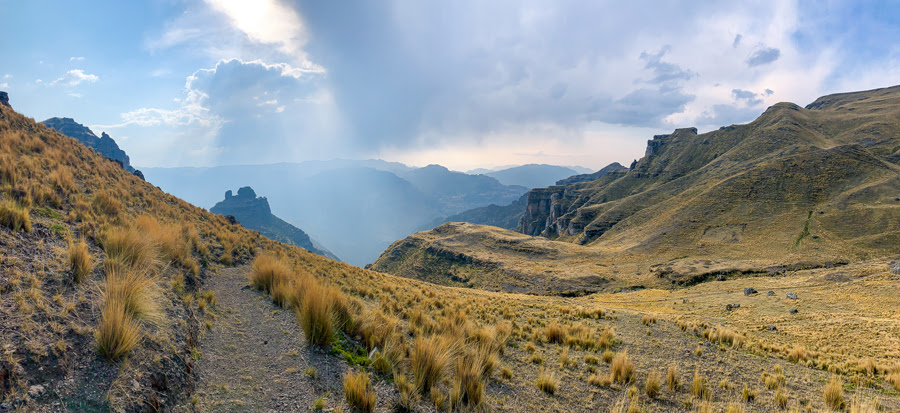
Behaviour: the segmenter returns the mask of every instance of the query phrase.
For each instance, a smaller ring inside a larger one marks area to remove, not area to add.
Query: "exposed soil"
[[[215,310],[218,316],[212,327],[201,340],[195,397],[187,402],[198,411],[235,412],[310,411],[317,397],[325,397],[327,411],[339,404],[349,411],[344,401],[342,384],[345,373],[349,367],[346,362],[315,347],[309,347],[293,311],[277,307],[264,294],[249,287],[245,275],[250,267],[226,268],[208,279],[206,288],[215,292],[218,302]],[[387,410],[394,389],[388,382],[374,383],[378,394],[378,410]],[[314,375],[309,372],[310,367],[316,371]]]

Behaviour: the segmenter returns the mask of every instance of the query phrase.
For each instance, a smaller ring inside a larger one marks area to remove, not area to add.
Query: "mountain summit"
[[[226,216],[231,215],[244,227],[258,232],[269,239],[291,245],[298,246],[310,252],[325,256],[337,260],[338,258],[328,250],[317,248],[305,232],[272,214],[268,201],[265,197],[258,197],[253,189],[249,186],[240,188],[235,196],[230,189],[225,194],[225,199],[211,208],[210,212]]]

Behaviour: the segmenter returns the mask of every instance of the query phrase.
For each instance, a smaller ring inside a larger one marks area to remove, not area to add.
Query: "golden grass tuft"
[[[826,406],[836,411],[844,409],[845,403],[843,389],[843,383],[840,377],[836,375],[833,375],[823,391],[823,396]]]
[[[554,322],[547,325],[544,332],[547,342],[561,344],[565,343],[567,333],[565,328],[558,323]]]
[[[93,267],[93,260],[89,252],[88,246],[83,239],[76,243],[70,243],[67,254],[68,254],[68,262],[70,270],[73,272],[73,278],[76,283],[80,283],[88,277]]]
[[[358,411],[369,412],[373,411],[375,407],[376,397],[375,391],[371,385],[369,376],[363,371],[357,371],[349,370],[343,381],[344,387],[345,397],[351,408]]]
[[[652,399],[656,398],[658,395],[661,387],[658,373],[654,372],[651,372],[646,379],[644,389],[647,396]]]
[[[31,232],[31,222],[28,209],[20,206],[11,200],[3,200],[0,204],[0,224],[9,228],[14,231],[18,231]]]
[[[317,281],[308,283],[301,293],[300,302],[298,313],[300,324],[309,343],[323,347],[327,347],[334,338],[336,332],[333,311],[333,304],[330,296],[326,288]]]
[[[157,259],[157,252],[152,240],[142,234],[137,230],[133,228],[112,227],[108,229],[104,232],[102,246],[108,258],[114,260],[119,263],[134,268],[150,268],[156,265]]]
[[[260,290],[270,293],[277,283],[288,283],[292,277],[291,272],[287,265],[277,258],[268,254],[261,254],[256,257],[253,263],[249,276],[251,285]]]
[[[781,387],[776,390],[774,397],[774,404],[780,409],[785,409],[788,401],[787,396],[783,388]]]
[[[900,365],[894,367],[886,377],[886,381],[892,385],[896,391],[900,392]]]
[[[809,354],[807,350],[804,346],[794,346],[790,351],[788,355],[788,360],[794,363],[798,363],[798,362],[807,360],[809,358]]]
[[[99,212],[111,216],[116,216],[122,211],[123,207],[120,201],[113,195],[109,191],[101,190],[95,194],[92,202],[94,207]]]
[[[98,327],[95,333],[95,337],[98,351],[109,360],[114,360],[126,355],[138,344],[140,337],[140,330],[138,325],[127,313],[123,303],[116,301],[107,301],[101,313],[101,319]]]
[[[539,374],[537,381],[537,386],[543,391],[551,395],[555,394],[557,388],[559,384],[559,379],[548,369],[542,369]]]
[[[709,395],[709,391],[706,385],[706,379],[700,375],[699,370],[695,370],[694,376],[692,381],[691,390],[692,395],[699,399],[706,399]]]
[[[667,386],[670,391],[673,392],[677,391],[679,387],[679,381],[678,374],[676,366],[673,365],[668,368],[666,379]]]
[[[135,319],[153,322],[158,322],[162,317],[157,299],[159,294],[155,279],[145,272],[134,269],[126,269],[119,267],[106,268],[106,278],[103,288],[103,296],[105,304],[116,303],[121,306],[127,315]]]
[[[409,357],[409,362],[414,378],[415,386],[419,393],[423,394],[428,394],[432,386],[439,382],[443,374],[443,370],[453,356],[454,352],[454,348],[446,338],[441,336],[420,337],[415,338]]]
[[[623,352],[616,355],[612,362],[610,370],[610,380],[624,384],[629,383],[634,377],[634,366],[627,353],[628,352]]]

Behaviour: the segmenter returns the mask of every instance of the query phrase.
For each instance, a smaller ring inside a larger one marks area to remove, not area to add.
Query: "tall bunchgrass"
[[[83,239],[76,243],[74,242],[70,243],[68,250],[68,262],[70,269],[73,273],[73,278],[76,283],[80,283],[88,277],[93,267],[93,261],[86,243]]]
[[[323,347],[327,347],[333,340],[336,332],[333,309],[334,309],[333,303],[327,289],[318,282],[309,282],[301,293],[298,315],[300,324],[309,343]]]
[[[116,301],[108,301],[104,304],[101,314],[101,319],[95,334],[97,348],[100,354],[111,360],[115,360],[128,354],[138,343],[140,339],[140,330],[139,325],[128,315],[123,303]]]
[[[834,374],[823,390],[823,396],[826,406],[833,410],[841,410],[845,407],[845,402],[843,388],[843,383],[840,377]]]
[[[106,267],[106,277],[102,293],[105,304],[114,303],[121,305],[127,315],[137,320],[143,320],[157,323],[162,317],[158,301],[159,293],[156,279],[145,271],[134,269],[127,269],[120,266],[114,267]]]
[[[113,227],[108,229],[104,232],[102,245],[107,257],[119,263],[130,267],[146,269],[154,267],[158,260],[158,253],[154,244],[153,240],[143,234],[135,228]]]
[[[371,385],[370,379],[367,373],[363,371],[359,371],[349,370],[343,381],[344,387],[345,397],[351,408],[357,411],[370,412],[374,410],[376,401],[376,395],[375,391]]]
[[[28,209],[19,205],[13,201],[9,200],[0,201],[0,225],[6,226],[14,231],[18,231],[31,232],[31,222]]]
[[[454,355],[455,348],[449,340],[443,336],[433,335],[428,337],[417,337],[414,341],[409,357],[410,366],[413,373],[415,386],[420,394],[427,395],[432,387],[441,380],[445,368]]]
[[[252,286],[267,293],[271,293],[273,286],[278,282],[286,283],[293,278],[290,268],[278,258],[268,254],[262,254],[257,256],[253,263],[249,276],[250,282]]]

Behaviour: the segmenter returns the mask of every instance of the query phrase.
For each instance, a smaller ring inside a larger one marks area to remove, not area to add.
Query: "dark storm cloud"
[[[751,67],[763,65],[771,63],[777,60],[780,56],[780,50],[776,48],[764,48],[754,52],[746,61],[748,66]]]
[[[667,47],[642,53],[626,43],[627,33],[656,33],[676,16],[696,16],[700,6],[660,5],[650,14],[643,5],[566,2],[387,2],[359,2],[350,7],[338,2],[319,2],[300,0],[295,3],[309,31],[309,41],[305,48],[312,60],[327,70],[326,80],[359,148],[376,149],[386,146],[428,145],[442,136],[468,136],[475,140],[479,135],[535,123],[553,124],[564,128],[581,128],[585,122],[597,120],[615,124],[656,126],[669,114],[680,112],[694,97],[682,91],[679,85],[699,75],[666,59]],[[614,81],[615,88],[608,87],[609,79],[626,69],[624,81]],[[635,64],[643,66],[644,70],[634,71]],[[631,91],[622,87],[633,83]]]

